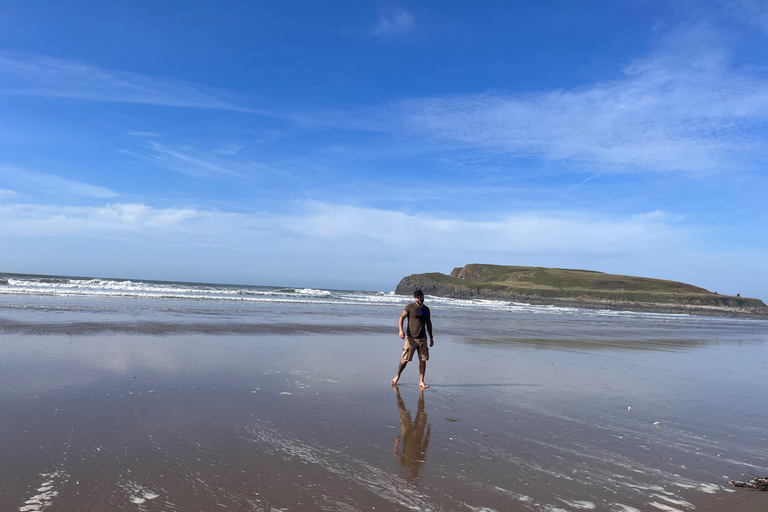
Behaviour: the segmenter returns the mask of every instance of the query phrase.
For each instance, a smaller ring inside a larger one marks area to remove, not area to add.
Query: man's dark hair
[[[424,296],[424,295],[421,289],[414,291],[413,296],[416,297],[420,296]]]

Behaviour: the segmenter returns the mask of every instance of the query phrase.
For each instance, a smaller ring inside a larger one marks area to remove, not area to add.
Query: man
[[[405,340],[402,358],[396,375],[391,382],[393,386],[397,385],[402,372],[415,353],[419,354],[420,388],[425,389],[429,387],[425,382],[426,362],[429,358],[429,347],[434,345],[430,312],[429,308],[424,305],[424,296],[422,290],[415,290],[414,295],[415,302],[407,305],[401,314],[399,320],[399,332],[400,338]],[[407,317],[408,321],[406,330],[404,330],[404,322]],[[427,343],[427,332],[430,339],[428,347]]]

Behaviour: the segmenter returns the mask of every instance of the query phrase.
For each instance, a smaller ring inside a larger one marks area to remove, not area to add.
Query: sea
[[[326,332],[349,322],[365,332],[397,332],[397,315],[412,298],[389,291],[354,290],[222,284],[86,277],[32,275],[0,273],[0,332],[29,331],[57,333],[124,332],[167,333],[196,331],[225,333]],[[761,320],[579,308],[495,300],[467,300],[427,296],[426,301],[436,319],[441,319],[440,332],[482,339],[581,345],[633,346],[639,343],[645,346],[707,343],[746,339],[763,339],[768,322]]]

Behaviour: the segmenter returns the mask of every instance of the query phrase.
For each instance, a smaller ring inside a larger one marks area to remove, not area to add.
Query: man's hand
[[[434,345],[434,338],[430,338],[430,347],[433,347]]]
[[[405,335],[403,331],[401,330],[399,334],[399,336],[401,339],[405,339]]]

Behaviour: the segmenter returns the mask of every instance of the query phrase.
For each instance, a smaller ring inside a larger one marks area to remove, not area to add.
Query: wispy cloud
[[[122,153],[131,155],[149,161],[162,168],[190,176],[196,177],[217,176],[244,177],[252,177],[257,174],[265,172],[274,173],[279,171],[271,167],[252,160],[231,158],[239,154],[242,148],[238,145],[229,145],[209,151],[205,151],[187,146],[178,147],[149,140],[144,146],[146,151],[139,153],[127,150],[121,150]]]
[[[768,33],[768,4],[762,0],[721,0],[720,2],[723,6],[734,18],[740,22],[754,26],[759,28]]]
[[[668,33],[650,56],[626,64],[619,78],[582,87],[524,94],[504,94],[490,93],[404,100],[387,106],[337,118],[333,121],[354,129],[403,133],[466,150],[567,164],[574,170],[588,169],[602,173],[636,171],[674,171],[706,173],[757,168],[768,154],[763,128],[768,124],[768,78],[758,72],[737,66],[720,33],[711,27],[699,25]]]
[[[148,147],[152,149],[149,157],[160,166],[170,170],[193,176],[203,176],[217,174],[235,176],[242,176],[244,175],[234,170],[232,165],[228,165],[216,159],[212,159],[201,154],[189,148],[178,149],[154,142],[150,142]]]
[[[215,153],[223,155],[232,156],[237,154],[241,152],[244,148],[241,144],[228,144],[224,146],[214,150],[214,154]]]
[[[138,137],[142,137],[159,138],[163,136],[159,133],[153,132],[132,131],[128,133],[128,134],[132,136]]]
[[[375,38],[386,39],[402,35],[412,31],[415,27],[415,20],[413,15],[402,8],[396,3],[379,3],[379,18],[377,24],[369,30],[369,36]]]
[[[299,231],[305,235],[319,238],[372,240],[396,248],[404,247],[416,249],[421,246],[430,248],[430,252],[445,250],[451,252],[481,249],[486,252],[529,253],[537,252],[590,253],[606,255],[636,251],[645,252],[649,246],[655,247],[680,235],[680,229],[666,217],[657,213],[615,219],[575,212],[540,212],[509,214],[486,220],[467,220],[423,214],[408,214],[398,211],[325,203],[309,203],[309,211],[300,217],[300,221],[292,220],[291,225],[300,227]]]
[[[16,191],[5,189],[0,189],[0,199],[12,197],[16,195],[17,193]]]
[[[680,243],[684,238],[681,228],[660,212],[617,219],[570,212],[546,212],[508,215],[486,220],[473,221],[340,204],[311,202],[289,215],[246,214],[184,208],[161,209],[141,204],[109,204],[102,207],[11,205],[0,206],[0,233],[50,234],[67,232],[83,234],[94,231],[144,231],[169,230],[189,234],[195,239],[214,239],[231,238],[228,242],[235,247],[250,243],[278,244],[287,239],[310,245],[341,244],[345,251],[374,248],[392,255],[404,251],[418,251],[420,247],[429,247],[430,252],[512,254],[542,253],[618,255],[645,251]]]
[[[0,206],[0,218],[3,224],[2,231],[6,233],[34,235],[39,234],[85,234],[97,231],[139,231],[143,229],[167,229],[178,226],[182,221],[206,214],[190,209],[157,209],[141,204],[109,204],[102,207],[84,207],[23,204]]]
[[[175,107],[232,110],[267,114],[247,106],[245,99],[229,92],[187,82],[123,71],[100,68],[83,62],[59,59],[39,55],[2,52],[0,56],[0,93],[77,99],[104,102],[131,103]]]
[[[35,195],[39,193],[62,196],[73,195],[97,198],[110,198],[118,196],[118,193],[102,186],[85,183],[65,178],[57,175],[38,172],[6,164],[0,164],[0,178],[5,183],[10,183],[21,190],[28,190],[27,195]]]

